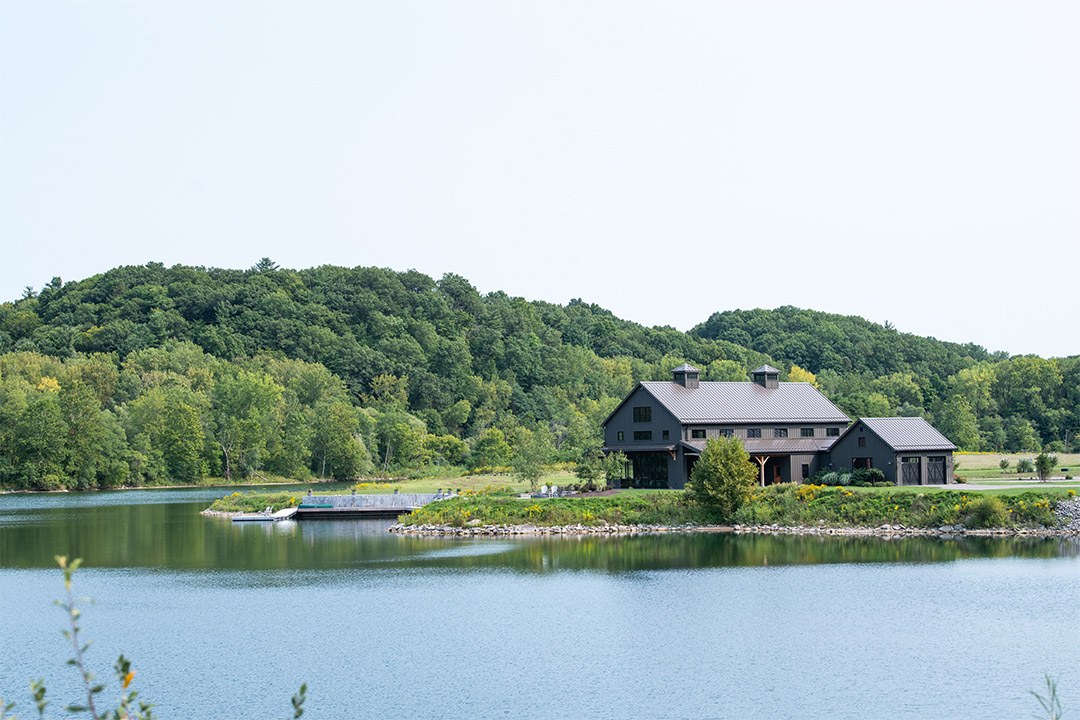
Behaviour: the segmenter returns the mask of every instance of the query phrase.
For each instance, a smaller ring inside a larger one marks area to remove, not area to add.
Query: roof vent
[[[675,383],[683,386],[689,389],[696,389],[699,385],[699,369],[688,364],[683,364],[673,370],[673,379]]]
[[[760,385],[765,388],[770,389],[778,388],[780,371],[772,366],[766,364],[752,371],[751,376],[753,382]]]

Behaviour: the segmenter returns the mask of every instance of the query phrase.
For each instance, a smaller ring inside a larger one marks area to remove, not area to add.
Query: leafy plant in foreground
[[[1062,707],[1057,692],[1056,682],[1048,675],[1046,675],[1047,695],[1043,696],[1033,691],[1030,693],[1036,698],[1049,720],[1059,720],[1062,716]]]

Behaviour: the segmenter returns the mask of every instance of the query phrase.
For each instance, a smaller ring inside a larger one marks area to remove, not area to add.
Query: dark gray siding
[[[808,477],[804,480],[810,483],[814,474],[817,470],[817,459],[820,453],[813,454],[790,455],[790,476],[792,482],[804,482],[802,475],[802,465],[808,465]]]
[[[826,467],[831,470],[851,472],[854,458],[871,458],[871,467],[879,469],[885,474],[886,479],[896,481],[898,477],[896,454],[892,447],[861,423],[857,421],[852,430],[838,440],[830,449]],[[866,447],[858,447],[858,440],[861,436],[866,438]]]
[[[619,449],[625,452],[633,450],[635,445],[677,444],[681,438],[681,426],[677,419],[647,391],[639,387],[631,393],[629,398],[609,420],[605,428],[605,446]],[[634,422],[633,407],[651,407],[652,422]],[[634,431],[652,431],[652,439],[648,441],[633,441]],[[669,440],[663,440],[663,430],[668,430]],[[617,438],[620,431],[624,433],[624,440],[618,442]]]
[[[655,452],[656,445],[665,445],[676,446],[682,438],[682,426],[676,418],[646,390],[639,386],[631,394],[627,400],[610,418],[604,428],[605,447],[627,453],[644,450],[647,445],[649,450]],[[685,484],[685,462],[681,450],[672,457],[668,453],[668,486],[672,488],[682,488]],[[647,407],[651,409],[651,422],[634,422],[634,407]],[[645,441],[634,441],[634,431],[651,431],[653,439]],[[618,441],[618,432],[624,432],[624,440]],[[663,438],[664,430],[668,430],[668,439]]]
[[[952,451],[942,450],[923,450],[897,451],[862,423],[856,422],[854,429],[839,440],[831,447],[824,467],[830,470],[851,471],[853,458],[871,457],[871,467],[883,470],[886,479],[900,485],[902,481],[901,458],[919,457],[920,477],[921,484],[928,484],[928,457],[935,456],[945,458],[945,481],[951,483],[953,475],[953,462]],[[858,440],[860,436],[866,437],[866,447],[858,447]]]

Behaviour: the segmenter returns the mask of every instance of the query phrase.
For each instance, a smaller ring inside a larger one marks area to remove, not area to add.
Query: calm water
[[[197,514],[220,490],[197,489],[44,496],[0,496],[0,696],[19,701],[20,715],[30,716],[28,679],[45,675],[56,704],[76,698],[76,679],[64,664],[63,613],[52,605],[62,590],[53,555],[83,556],[88,567],[77,574],[77,593],[96,598],[83,614],[87,637],[96,641],[88,656],[98,675],[107,676],[115,656],[124,651],[138,670],[136,685],[164,717],[286,718],[289,695],[306,680],[310,695],[307,717],[586,718],[1030,718],[1044,672],[1058,677],[1067,711],[1080,712],[1080,547],[1059,541],[956,541],[690,536],[462,540],[406,537],[385,533],[388,521],[336,521],[239,525]]]

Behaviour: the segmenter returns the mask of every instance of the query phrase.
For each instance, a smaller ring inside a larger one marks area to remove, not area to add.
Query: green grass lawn
[[[1050,484],[1061,486],[1080,486],[1080,480],[1076,479],[1070,480],[1064,480],[1057,477],[1044,483],[1026,476],[1018,477],[1011,478],[970,478],[969,483],[988,486],[1000,485],[1019,484],[1036,488]]]
[[[994,487],[982,489],[971,488],[964,484],[913,486],[857,488],[849,488],[860,492],[886,494],[954,492],[960,492],[972,494],[1004,495],[1013,496],[1031,492],[1051,492],[1056,490],[1062,493],[1067,493],[1069,488],[1048,488],[1043,484],[1036,482],[1024,487],[1014,488],[1000,488]],[[1076,486],[1080,490],[1080,483]]]
[[[433,493],[439,490],[466,490],[475,492],[487,488],[504,488],[509,492],[515,493],[529,491],[529,484],[509,475],[472,475],[456,477],[436,477],[408,480],[382,481],[362,481],[354,486],[360,494],[383,494],[392,493],[396,490],[403,494],[416,493]],[[556,485],[563,487],[571,483],[578,483],[578,477],[566,471],[558,471],[543,475],[538,484]],[[318,484],[312,484],[313,495],[341,494],[342,490],[320,490]]]

